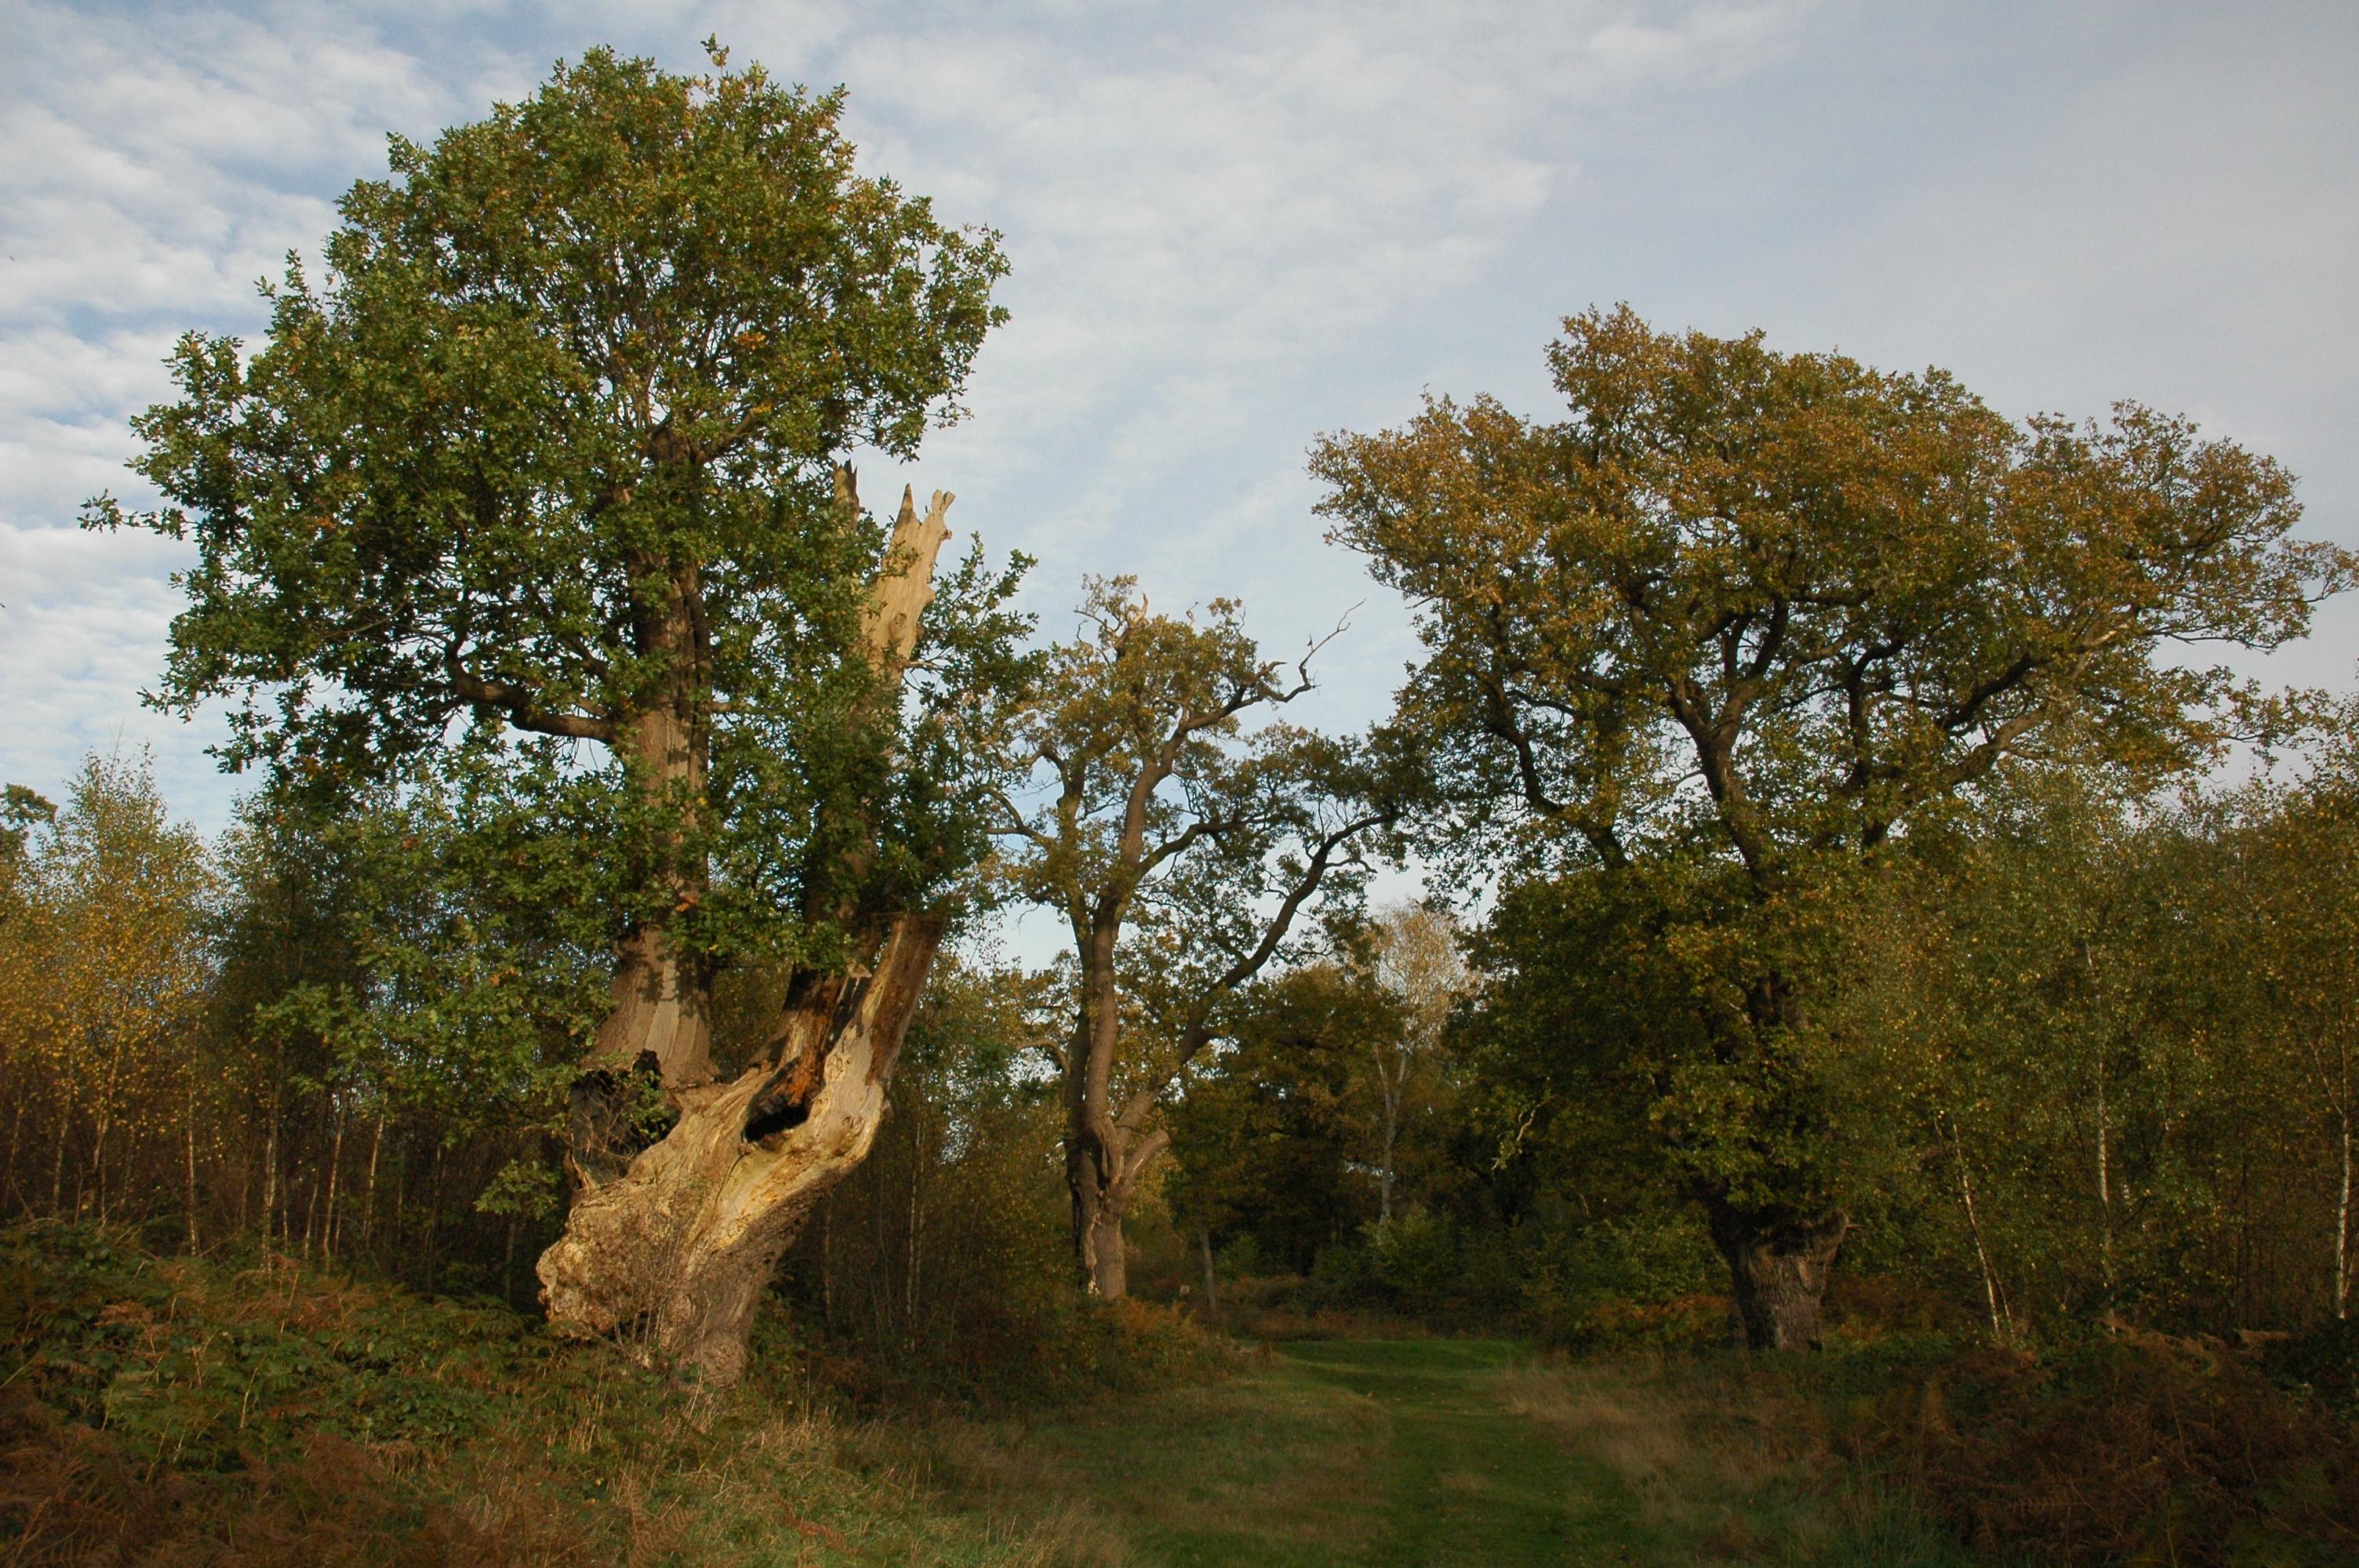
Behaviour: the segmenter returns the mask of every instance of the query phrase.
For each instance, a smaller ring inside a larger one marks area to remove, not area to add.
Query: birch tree
[[[191,829],[170,821],[145,760],[93,755],[86,759],[52,822],[21,849],[6,990],[22,1075],[12,1075],[17,1097],[32,1094],[38,1076],[46,1076],[55,1102],[49,1203],[53,1212],[72,1206],[103,1219],[123,1197],[139,1147],[180,1126],[190,1075],[197,1070],[197,1033],[212,973],[206,933],[213,871],[203,842]]]
[[[1451,1014],[1470,989],[1471,978],[1459,945],[1455,923],[1440,911],[1415,904],[1400,904],[1381,912],[1373,927],[1372,945],[1376,981],[1399,1002],[1401,1027],[1397,1033],[1373,1033],[1367,1043],[1378,1096],[1379,1227],[1390,1226],[1398,1176],[1397,1156],[1403,1116],[1416,1078],[1431,1067]]]

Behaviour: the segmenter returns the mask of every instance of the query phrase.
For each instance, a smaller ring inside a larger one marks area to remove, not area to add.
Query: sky
[[[2359,5],[2038,0],[1667,4],[458,4],[66,5],[0,0],[0,777],[56,794],[87,752],[148,747],[175,811],[217,830],[245,782],[214,771],[219,710],[185,721],[140,705],[161,668],[184,549],[151,537],[81,533],[81,503],[103,490],[141,504],[129,416],[170,392],[161,360],[181,331],[258,333],[256,281],[324,239],[344,188],[384,172],[386,132],[422,139],[529,92],[554,61],[600,43],[698,70],[705,36],[814,88],[845,83],[862,165],[1006,237],[1011,321],[986,344],[966,396],[972,417],[930,438],[916,466],[864,465],[864,494],[954,490],[953,528],[1038,557],[1026,600],[1061,635],[1086,573],[1135,573],[1159,608],[1235,596],[1273,654],[1351,622],[1321,656],[1308,719],[1353,729],[1379,717],[1416,647],[1407,611],[1322,537],[1304,453],[1319,433],[1398,424],[1424,394],[1494,393],[1534,418],[1553,411],[1541,352],[1566,314],[1625,299],[1658,325],[1843,351],[1894,370],[1941,365],[2002,411],[2090,416],[2133,397],[2278,458],[2300,478],[2310,535],[2359,544]],[[2308,642],[2247,667],[2274,680],[2354,689],[2359,602],[2330,604]]]

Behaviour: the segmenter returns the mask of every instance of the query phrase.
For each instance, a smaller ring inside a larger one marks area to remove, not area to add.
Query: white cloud
[[[82,500],[108,489],[139,504],[149,496],[124,464],[136,451],[128,416],[170,392],[162,359],[188,328],[253,332],[262,320],[255,281],[278,273],[288,250],[313,251],[332,222],[332,197],[353,178],[381,169],[386,129],[421,133],[481,104],[474,85],[498,75],[497,51],[475,51],[463,70],[387,46],[364,20],[332,7],[287,8],[254,15],[204,6],[111,14],[38,4],[16,6],[0,128],[0,667],[7,670],[0,774],[46,788],[68,776],[82,752],[148,743],[176,806],[218,826],[234,790],[202,753],[221,735],[217,722],[185,723],[141,708],[138,694],[160,676],[177,593],[168,579],[189,550],[152,537],[84,535],[74,524]]]
[[[139,713],[134,693],[160,669],[172,548],[71,531],[80,500],[105,487],[138,501],[126,417],[168,390],[159,358],[180,330],[257,330],[254,280],[325,235],[338,192],[381,168],[386,129],[420,136],[528,91],[552,60],[602,39],[690,70],[709,31],[787,79],[852,85],[851,129],[867,166],[1009,237],[1013,323],[984,351],[965,424],[933,440],[918,474],[871,463],[867,492],[886,499],[905,477],[961,492],[957,527],[1042,557],[1031,601],[1060,613],[1084,570],[1137,570],[1164,603],[1238,593],[1272,649],[1288,648],[1375,596],[1331,659],[1321,719],[1357,724],[1377,709],[1410,650],[1402,614],[1319,539],[1301,452],[1319,429],[1397,419],[1420,386],[1537,395],[1539,343],[1561,311],[1626,296],[1676,321],[1953,365],[2006,406],[2090,406],[2093,384],[2188,408],[2295,458],[2345,537],[2359,477],[2340,434],[2353,419],[2354,118],[2344,89],[2350,32],[2277,11],[2199,26],[2164,6],[2060,22],[2041,7],[1634,4],[1028,4],[977,8],[736,0],[719,5],[267,3],[82,11],[37,0],[13,10],[0,110],[0,650],[8,672],[0,774],[45,786],[120,725],[158,739],[168,789],[217,818],[228,787],[203,772],[198,730]],[[2048,38],[2069,26],[2094,43],[2084,59]]]
[[[990,36],[859,36],[840,57],[870,160],[1004,228],[1017,269],[1006,296],[1016,319],[985,352],[968,425],[934,446],[928,469],[955,473],[982,513],[1014,513],[1027,547],[1042,556],[1041,596],[1061,606],[1082,568],[1113,563],[1145,572],[1184,598],[1234,591],[1272,601],[1273,642],[1302,635],[1368,591],[1353,566],[1322,551],[1299,473],[1314,384],[1349,375],[1363,349],[1474,286],[1572,171],[1567,120],[1596,106],[1771,58],[1792,7],[1703,8],[1640,27],[1609,7],[1294,6],[1220,9],[1185,39],[1022,26]],[[1256,550],[1223,550],[1211,536],[1227,527],[1256,537]]]

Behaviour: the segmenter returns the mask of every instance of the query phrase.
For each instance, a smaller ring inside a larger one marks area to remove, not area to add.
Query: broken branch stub
[[[888,681],[898,679],[913,652],[919,622],[933,597],[933,570],[940,547],[950,535],[945,515],[955,496],[948,492],[934,492],[922,519],[916,510],[913,490],[907,486],[879,577],[873,586],[864,615],[864,631],[870,657]]]

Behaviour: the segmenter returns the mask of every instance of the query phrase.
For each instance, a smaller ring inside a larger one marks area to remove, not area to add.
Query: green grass
[[[1382,1538],[1361,1562],[1382,1565],[1496,1564],[1503,1568],[1596,1559],[1627,1542],[1631,1508],[1626,1489],[1605,1466],[1574,1454],[1504,1405],[1502,1377],[1522,1356],[1516,1346],[1493,1341],[1304,1342],[1286,1353],[1311,1379],[1375,1404],[1387,1421],[1388,1439],[1379,1469],[1385,1523]]]
[[[1296,1342],[1276,1351],[1256,1370],[1215,1385],[1125,1400],[1087,1419],[964,1427],[938,1454],[937,1478],[998,1517],[1052,1510],[1079,1562],[1172,1568],[1515,1568],[1523,1564],[1686,1565],[1707,1561],[1921,1568],[1963,1563],[1963,1555],[1883,1497],[1831,1490],[1814,1465],[1748,1422],[1745,1410],[1698,1399],[1696,1389],[1641,1362],[1626,1368],[1548,1365],[1512,1343],[1419,1339]]]

